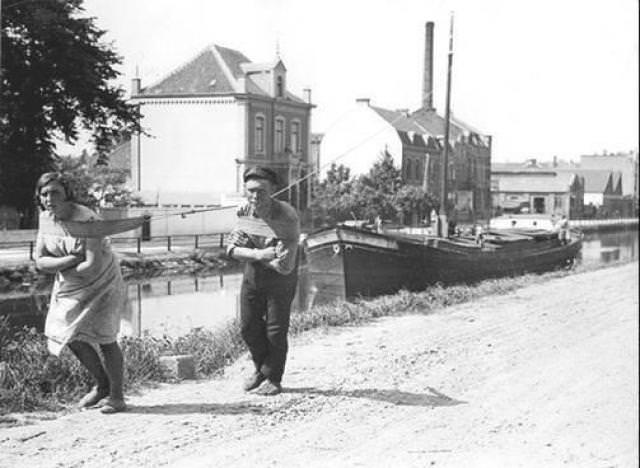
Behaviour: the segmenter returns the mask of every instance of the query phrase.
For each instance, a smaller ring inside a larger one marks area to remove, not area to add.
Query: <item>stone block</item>
[[[170,356],[161,356],[159,361],[161,369],[166,377],[173,379],[195,379],[195,363],[192,355],[172,355]]]

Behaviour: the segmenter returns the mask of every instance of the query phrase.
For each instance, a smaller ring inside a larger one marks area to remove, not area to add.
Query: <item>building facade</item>
[[[519,163],[497,163],[493,165],[491,173],[491,193],[494,216],[505,214],[531,214],[549,216],[554,215],[564,215],[573,219],[582,217],[585,197],[584,178],[572,170],[560,171],[538,166],[534,161],[529,161],[523,164]]]
[[[309,91],[306,100],[291,93],[287,87],[287,70],[281,59],[266,63],[253,63],[239,51],[212,44],[191,60],[154,84],[143,87],[139,79],[133,79],[131,101],[139,106],[143,116],[142,125],[147,134],[134,135],[130,142],[132,182],[148,205],[224,205],[238,200],[242,193],[242,172],[250,165],[268,166],[278,173],[283,191],[280,196],[302,210],[308,205],[309,189],[307,181],[299,182],[310,171],[310,123],[312,106]]]

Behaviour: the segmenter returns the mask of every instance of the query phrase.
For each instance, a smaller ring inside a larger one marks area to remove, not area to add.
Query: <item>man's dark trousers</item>
[[[241,308],[240,312],[241,326],[241,334],[248,347],[256,369],[274,383],[280,383],[284,370],[288,347],[287,337],[289,326],[291,304],[294,298],[297,282],[297,266],[289,275],[282,275],[258,262],[250,262],[245,265],[244,276],[241,291]]]

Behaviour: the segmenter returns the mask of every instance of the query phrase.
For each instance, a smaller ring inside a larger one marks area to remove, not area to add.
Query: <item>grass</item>
[[[60,410],[77,400],[91,384],[91,378],[67,349],[57,359],[47,353],[45,336],[32,329],[11,330],[5,317],[0,317],[0,414],[36,410]],[[394,295],[353,302],[340,301],[330,305],[317,306],[306,312],[292,314],[289,334],[296,335],[312,329],[362,324],[379,317],[415,313],[428,314],[441,308],[470,301],[490,295],[505,294],[526,286],[565,276],[574,272],[581,272],[619,265],[626,261],[578,268],[571,271],[562,270],[549,273],[488,280],[473,285],[433,286],[421,292],[402,291]],[[239,332],[239,324],[234,321],[218,330],[195,329],[182,337],[123,337],[120,342],[125,358],[125,385],[128,390],[147,382],[169,381],[168,376],[164,375],[159,364],[160,356],[170,354],[190,354],[194,356],[198,376],[205,377],[215,375],[246,351]]]

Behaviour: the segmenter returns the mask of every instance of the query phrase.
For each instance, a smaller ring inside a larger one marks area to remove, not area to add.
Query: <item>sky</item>
[[[85,0],[85,9],[107,33],[105,37],[123,58],[121,83],[127,90],[137,71],[143,86],[153,83],[191,59],[211,43],[239,50],[254,62],[272,61],[278,52],[288,70],[288,89],[301,97],[303,88],[311,88],[313,103],[312,132],[323,132],[354,106],[356,98],[370,98],[373,105],[390,109],[407,108],[413,111],[421,106],[425,22],[435,22],[434,105],[444,113],[449,17],[454,14],[454,47],[451,104],[452,114],[493,137],[493,161],[550,160],[553,156],[577,160],[581,154],[638,150],[638,0],[232,0]]]

